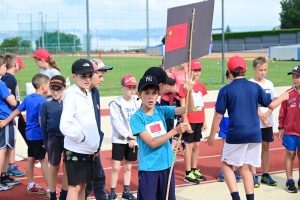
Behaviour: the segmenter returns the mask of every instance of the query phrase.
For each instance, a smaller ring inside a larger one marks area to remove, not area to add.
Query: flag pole
[[[189,94],[191,89],[190,87],[191,71],[191,66],[192,48],[192,39],[194,28],[195,9],[196,8],[194,8],[191,14],[191,25],[190,29],[189,48],[189,53],[188,51],[189,56],[189,60],[188,73],[186,77],[185,75],[186,80],[188,88],[187,93],[185,105],[185,113],[188,113],[188,104]],[[169,196],[170,180],[171,182],[172,173],[174,166],[175,160],[179,145],[181,142],[182,134],[180,134],[175,150],[173,158],[172,163],[169,174],[168,181],[167,189],[166,194],[166,200],[168,200]],[[186,115],[184,118],[184,122],[188,122],[187,119]]]

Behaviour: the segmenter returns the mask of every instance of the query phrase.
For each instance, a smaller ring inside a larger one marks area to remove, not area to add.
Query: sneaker
[[[179,148],[177,148],[177,152],[180,152],[182,150]],[[176,150],[176,146],[173,151],[175,152]]]
[[[273,180],[271,176],[269,175],[267,176],[262,176],[261,179],[261,183],[268,184],[266,185],[273,186],[277,186],[277,182]]]
[[[50,188],[47,188],[46,190],[46,194],[47,198],[50,198]],[[56,197],[59,197],[60,195],[60,189],[56,187]]]
[[[205,181],[206,179],[206,177],[201,174],[200,171],[201,170],[192,170],[192,172],[196,178],[200,181]]]
[[[24,159],[24,158],[17,155],[15,155],[15,161],[17,162],[25,160]]]
[[[295,188],[295,184],[293,180],[286,183],[286,190],[290,193],[297,193],[298,192],[296,186]]]
[[[186,147],[185,141],[182,140],[181,144],[183,151],[185,151],[185,147]]]
[[[107,197],[107,200],[113,200],[117,198],[117,196],[115,192],[111,193],[109,193]]]
[[[195,176],[193,172],[191,172],[187,175],[185,175],[183,180],[186,182],[193,184],[199,184],[200,182]]]
[[[10,186],[11,186],[15,185],[20,184],[20,180],[15,179],[8,177],[10,176],[6,173],[7,174],[2,174],[1,177],[1,183],[4,183]]]
[[[6,191],[12,189],[13,186],[5,184],[5,183],[0,182],[0,193],[2,191]]]
[[[128,192],[124,192],[122,193],[122,197],[123,199],[132,200],[136,200],[138,199],[134,196],[133,195],[132,193]]]
[[[224,182],[225,180],[224,175],[222,171],[220,171],[219,174],[219,176],[217,180],[220,182]]]
[[[42,163],[38,162],[37,163],[33,165],[37,168],[41,168],[41,164]]]
[[[237,182],[241,182],[241,178],[237,171],[234,171],[234,174],[236,178],[236,182],[239,183]]]
[[[27,186],[27,190],[28,194],[46,194],[46,190],[45,190],[40,186],[39,186],[36,182],[32,188],[29,188],[29,186]]]
[[[20,177],[24,176],[24,172],[21,172],[15,164],[13,168],[9,167],[8,166],[7,172],[9,176],[16,176]]]
[[[260,184],[258,180],[258,176],[253,176],[254,184],[254,188],[259,188],[260,186]]]

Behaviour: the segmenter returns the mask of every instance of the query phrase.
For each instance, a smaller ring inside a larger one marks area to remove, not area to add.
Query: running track
[[[201,173],[207,177],[207,181],[201,183],[201,184],[215,182],[218,176],[220,166],[221,140],[215,140],[215,147],[209,147],[202,141],[200,145],[200,153],[198,161],[198,166],[201,170]],[[284,171],[284,164],[285,150],[281,144],[281,142],[275,134],[275,140],[270,146],[270,173],[278,173]],[[6,199],[17,200],[15,199],[32,200],[47,199],[45,195],[28,195],[26,189],[27,181],[27,177],[21,177],[21,184],[14,186],[12,190],[6,191],[0,193],[0,199]],[[177,156],[177,161],[174,166],[175,172],[175,178],[177,187],[189,186],[188,185],[182,180],[185,173],[183,157],[183,153],[179,152]],[[105,150],[101,152],[101,158],[102,164],[104,168],[106,176],[106,190],[109,191],[110,176],[111,164],[111,150]],[[132,173],[131,190],[136,191],[138,186],[138,163],[136,162],[133,166]],[[35,181],[41,185],[41,186],[45,187],[46,185],[41,176],[41,170],[35,167]],[[122,170],[121,168],[119,179],[117,186],[117,191],[118,193],[122,192],[123,186],[123,181]],[[20,170],[25,171],[26,161],[16,162]],[[61,173],[58,176],[58,187],[61,188]],[[262,173],[262,169],[258,169],[257,173]],[[294,168],[297,168],[297,164],[295,161]]]

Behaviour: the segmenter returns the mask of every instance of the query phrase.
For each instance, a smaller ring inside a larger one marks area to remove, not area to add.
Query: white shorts
[[[234,166],[242,166],[246,164],[256,167],[261,167],[261,143],[256,143],[236,144],[229,144],[225,142],[222,156],[221,161]]]

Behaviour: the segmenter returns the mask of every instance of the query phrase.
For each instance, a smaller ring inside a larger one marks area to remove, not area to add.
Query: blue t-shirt
[[[25,97],[22,103],[18,106],[18,110],[22,112],[26,110],[26,136],[27,140],[41,140],[44,138],[43,137],[39,121],[40,113],[43,103],[47,101],[45,97],[44,98],[41,94],[37,94],[33,93]]]
[[[262,141],[258,115],[258,103],[266,107],[272,102],[272,100],[261,87],[256,83],[251,82],[244,78],[242,79],[236,79],[229,84],[223,87],[219,92],[216,104],[216,112],[224,115],[227,109],[230,120],[226,141],[226,143],[232,144],[255,143],[261,143]]]
[[[12,109],[10,105],[7,103],[6,98],[11,95],[11,94],[8,89],[5,83],[1,81],[0,82],[0,119],[7,119],[8,116],[12,113]]]
[[[152,116],[147,115],[140,109],[133,114],[130,119],[130,124],[132,131],[133,135],[137,136],[137,140],[139,148],[139,152],[138,156],[139,162],[139,171],[156,171],[168,169],[171,166],[174,153],[171,147],[169,140],[160,146],[154,149],[149,146],[139,137],[139,133],[146,131],[153,137],[159,137],[164,134],[166,134],[166,129],[167,131],[165,120],[167,118],[174,119],[175,115],[175,106],[155,106]]]

